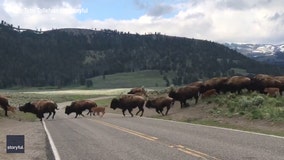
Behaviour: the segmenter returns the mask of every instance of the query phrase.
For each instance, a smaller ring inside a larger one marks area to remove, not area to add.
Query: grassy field
[[[155,70],[145,70],[147,71],[142,71],[126,73],[120,73],[109,75],[104,76],[106,77],[101,76],[92,78],[89,80],[92,80],[93,84],[92,88],[98,89],[103,88],[128,88],[139,87],[143,86],[148,88],[155,87],[166,87],[166,83],[159,71]],[[173,73],[167,73],[167,76],[170,81],[173,77]]]

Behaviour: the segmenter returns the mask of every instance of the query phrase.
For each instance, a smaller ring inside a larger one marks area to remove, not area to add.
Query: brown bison
[[[8,116],[7,111],[8,111],[8,107],[10,106],[7,98],[3,96],[0,96],[0,104],[1,108],[3,108],[5,112],[5,116]]]
[[[195,86],[199,88],[203,85],[203,82],[201,81],[195,81],[197,82],[193,82],[187,85],[188,86]]]
[[[284,92],[284,76],[275,76],[274,78],[279,81],[281,82],[280,88],[279,86],[280,92],[279,90],[281,97],[282,95],[283,90]]]
[[[197,104],[199,95],[199,88],[195,86],[183,86],[185,87],[181,87],[176,90],[171,90],[168,95],[170,97],[174,99],[174,101],[180,101],[181,108],[183,108],[187,106],[189,106],[190,105],[186,104],[186,100],[189,99],[193,98],[194,96],[195,100],[195,104]]]
[[[94,116],[95,116],[96,112],[98,116],[99,114],[100,118],[101,116],[102,118],[105,113],[105,107],[95,107],[91,108],[92,111]],[[100,113],[101,113],[101,114],[100,115]]]
[[[275,78],[269,75],[261,74],[259,74],[257,75],[252,78],[251,77],[251,82],[250,89],[254,91],[257,91],[261,93],[264,93],[264,89],[267,88],[273,87],[274,88],[281,88],[281,82]]]
[[[218,92],[217,94],[216,89],[212,89],[208,90],[206,92],[202,93],[201,97],[202,99],[207,98],[214,95],[218,95]]]
[[[278,88],[268,87],[270,88],[266,88],[264,89],[264,93],[265,93],[269,96],[275,97],[280,94],[279,91],[280,91],[279,88]]]
[[[160,97],[150,100],[147,101],[145,106],[150,109],[151,108],[155,108],[157,113],[160,114],[160,112],[163,116],[168,114],[169,109],[173,106],[174,102],[173,98],[167,97]],[[163,111],[164,107],[167,107],[166,113],[164,115]]]
[[[97,107],[97,105],[94,101],[88,100],[80,100],[72,102],[70,106],[66,106],[65,110],[65,114],[69,115],[70,113],[75,112],[76,114],[75,118],[77,118],[78,115],[80,115],[84,117],[84,115],[82,113],[83,111],[88,110],[88,113],[86,114],[91,114],[92,111],[91,108],[96,107]]]
[[[136,88],[132,88],[128,93],[129,94],[133,94],[143,96],[149,97],[148,96],[145,89],[142,87],[138,88],[140,87]]]
[[[208,90],[212,89],[216,89],[216,91],[219,95],[220,92],[225,92],[225,89],[224,91],[226,84],[226,83],[228,79],[228,77],[215,77],[205,81],[200,87],[200,93],[203,93],[207,91]]]
[[[48,117],[45,119],[47,119],[51,116],[52,112],[53,114],[52,118],[53,120],[56,113],[55,109],[56,110],[58,110],[57,105],[54,101],[48,100],[38,100],[38,101],[26,103],[25,105],[19,107],[19,110],[25,112],[29,112],[35,114],[42,122],[42,118],[44,118],[44,113],[49,113]]]
[[[122,112],[125,117],[125,111],[128,110],[128,111],[133,118],[132,110],[137,107],[139,108],[138,112],[136,114],[137,116],[140,111],[141,113],[140,117],[141,116],[143,116],[144,110],[143,105],[144,107],[145,100],[146,99],[142,96],[131,94],[123,95],[123,96],[119,98],[113,98],[111,102],[110,108],[114,109],[118,108],[122,109]]]
[[[249,77],[241,76],[233,76],[229,78],[225,84],[226,85],[225,90],[228,91],[233,92],[231,93],[236,92],[239,94],[240,94],[243,89],[249,89],[251,83],[251,79]]]

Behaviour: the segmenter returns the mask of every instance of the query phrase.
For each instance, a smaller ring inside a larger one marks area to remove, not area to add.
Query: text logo
[[[6,142],[6,152],[9,153],[24,153],[24,147],[25,149],[24,140],[24,135],[7,135],[6,140],[7,144]]]

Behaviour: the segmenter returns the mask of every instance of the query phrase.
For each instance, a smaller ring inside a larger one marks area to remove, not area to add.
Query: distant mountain
[[[271,64],[275,65],[279,65],[284,66],[284,44],[279,45],[265,44],[247,44],[229,43],[225,43],[224,45],[232,49],[237,51],[246,56],[255,60]]]
[[[239,74],[255,74],[259,73],[279,75],[284,73],[284,68],[255,61],[229,48],[215,42],[163,35],[158,33],[141,35],[113,30],[100,30],[74,29],[70,28],[45,31],[44,32],[27,29],[16,28],[2,20],[0,27],[0,88],[19,86],[57,86],[59,87],[71,85],[90,85],[89,80],[94,77],[100,77],[104,80],[109,75],[117,73],[130,72],[134,72],[146,70],[158,70],[161,75],[167,84],[181,85],[196,81],[213,77],[228,76]]]

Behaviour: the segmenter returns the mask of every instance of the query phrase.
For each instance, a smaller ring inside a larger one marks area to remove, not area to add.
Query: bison
[[[163,116],[168,114],[169,109],[173,106],[174,102],[173,98],[167,97],[160,97],[150,100],[147,101],[145,106],[150,109],[151,108],[155,108],[157,113],[160,114],[161,112],[162,116]],[[164,107],[167,107],[166,113],[164,115],[163,111]]]
[[[195,86],[183,86],[185,87],[181,87],[176,90],[171,90],[168,95],[170,97],[174,99],[174,101],[180,101],[181,107],[182,108],[186,107],[186,100],[189,99],[193,98],[194,96],[195,100],[195,104],[197,104],[199,95],[199,88]]]
[[[76,114],[75,118],[77,118],[78,115],[82,115],[83,117],[85,116],[81,113],[86,110],[90,111],[86,114],[90,114],[92,112],[91,108],[96,107],[97,107],[97,105],[94,101],[88,100],[80,100],[72,102],[70,106],[66,106],[65,110],[65,114],[69,115],[70,113],[75,112]]]
[[[94,107],[90,109],[92,110],[94,117],[97,112],[97,115],[101,116],[99,117],[103,117],[103,116],[105,113],[105,107]],[[101,115],[100,114],[101,112]]]
[[[279,89],[281,90],[279,91],[281,96],[282,96],[282,92],[284,91],[284,76],[275,76],[274,78],[277,80],[281,82],[280,88]]]
[[[57,105],[54,101],[48,100],[40,100],[33,102],[29,102],[24,105],[19,107],[19,110],[25,112],[29,112],[35,114],[42,122],[42,118],[44,118],[44,113],[49,113],[48,117],[45,119],[48,119],[51,115],[53,112],[52,118],[53,120],[56,113],[55,109],[56,110],[58,110],[58,106]]]
[[[145,89],[142,87],[138,88],[140,87],[136,88],[132,88],[128,93],[129,94],[133,94],[143,96],[148,97],[148,96]]]
[[[225,90],[225,85],[228,79],[228,77],[215,77],[213,78],[212,78],[208,80],[205,81],[200,87],[200,93],[203,93],[207,91],[208,90],[212,89],[216,89],[216,91],[219,95],[220,92],[224,92],[225,91],[224,88]]]
[[[268,87],[270,88],[266,88],[264,89],[264,93],[265,93],[269,96],[275,97],[281,93],[278,92],[280,92],[279,88],[278,88]]]
[[[274,88],[281,88],[281,82],[275,78],[269,75],[261,74],[256,75],[255,77],[251,78],[251,82],[250,89],[254,91],[259,91],[260,93],[264,93],[264,89],[267,88],[273,87]]]
[[[225,84],[225,89],[226,87],[225,91],[236,92],[239,94],[241,93],[242,89],[249,89],[251,83],[251,79],[249,77],[241,76],[233,76],[229,78]]]
[[[202,99],[207,98],[214,95],[218,95],[218,92],[217,94],[216,89],[212,89],[208,90],[206,92],[202,93],[201,97]]]
[[[5,112],[5,116],[8,116],[7,111],[8,111],[8,107],[10,107],[9,103],[7,98],[3,96],[0,96],[0,102],[1,108],[3,108]]]
[[[128,110],[128,111],[133,118],[132,110],[137,107],[139,108],[138,112],[136,114],[137,116],[140,111],[141,113],[140,117],[141,116],[143,116],[144,110],[143,105],[144,107],[145,100],[146,99],[142,96],[131,94],[126,94],[128,95],[124,95],[119,98],[113,98],[111,102],[110,107],[111,108],[114,110],[117,108],[123,109],[122,110],[122,112],[125,117],[125,111]]]

